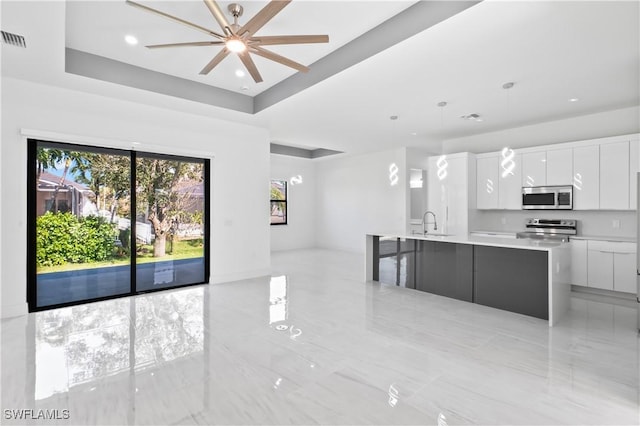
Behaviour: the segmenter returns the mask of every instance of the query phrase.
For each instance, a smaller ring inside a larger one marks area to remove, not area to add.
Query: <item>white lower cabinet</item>
[[[630,293],[637,293],[636,284],[636,258],[635,253],[616,253],[614,255],[614,291]]]
[[[587,277],[588,287],[631,293],[636,293],[636,267],[635,263],[636,243],[588,240],[587,245],[587,256],[588,272]]]
[[[587,286],[588,284],[587,278],[588,274],[587,268],[588,260],[587,240],[577,240],[573,239],[570,241],[571,247],[571,283],[575,285]]]
[[[588,258],[588,287],[610,290],[613,290],[613,252],[609,251],[601,250],[592,246],[591,241],[589,241]]]

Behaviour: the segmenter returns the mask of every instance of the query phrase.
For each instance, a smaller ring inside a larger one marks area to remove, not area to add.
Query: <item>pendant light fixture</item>
[[[399,168],[395,162],[394,162],[389,165],[389,180],[390,186],[396,186],[399,182]],[[395,146],[395,139],[394,141],[395,131],[395,124],[398,119],[398,115],[392,115],[389,117],[392,123],[391,132],[391,141]]]
[[[447,155],[443,154],[437,159],[436,164],[437,168],[436,175],[440,181],[444,180],[448,174],[448,168]],[[448,105],[446,101],[440,101],[437,105],[440,109],[441,132],[444,136],[444,123],[443,118],[444,108]]]
[[[515,163],[514,158],[516,153],[510,147],[506,146],[501,150],[501,177],[504,179],[511,175],[514,175]],[[514,87],[515,83],[513,82],[507,82],[502,85],[502,87],[505,91],[506,95],[506,115],[510,115],[509,91]]]

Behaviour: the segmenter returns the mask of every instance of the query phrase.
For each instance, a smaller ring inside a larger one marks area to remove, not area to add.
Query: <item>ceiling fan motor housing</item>
[[[238,18],[242,16],[243,12],[243,8],[240,4],[234,3],[228,5],[228,10],[233,17],[237,19]]]

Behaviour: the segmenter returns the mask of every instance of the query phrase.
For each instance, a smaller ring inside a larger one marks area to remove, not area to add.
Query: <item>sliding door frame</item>
[[[210,278],[210,193],[210,159],[178,155],[149,152],[54,141],[27,137],[27,271],[27,300],[29,312],[35,312],[137,295],[189,287],[198,285],[209,284]],[[37,267],[36,263],[37,249],[36,239],[37,235],[36,223],[37,215],[37,174],[36,169],[37,149],[40,143],[51,147],[70,150],[84,150],[88,152],[121,155],[130,157],[130,220],[131,224],[130,253],[130,291],[125,293],[43,306],[37,306]],[[180,284],[170,287],[156,289],[136,290],[136,273],[137,269],[136,238],[136,161],[138,157],[172,160],[179,160],[203,164],[204,192],[203,212],[204,232],[203,238],[204,274],[204,281],[198,283]]]

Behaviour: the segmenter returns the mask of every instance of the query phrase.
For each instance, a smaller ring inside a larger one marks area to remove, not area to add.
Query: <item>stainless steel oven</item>
[[[545,240],[550,240],[560,242],[568,242],[571,236],[577,235],[577,220],[571,219],[552,219],[528,218],[525,222],[526,231],[517,233],[516,238],[523,238]]]
[[[568,185],[566,186],[546,186],[522,187],[522,210],[573,210],[573,186]]]

